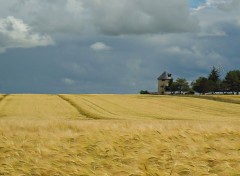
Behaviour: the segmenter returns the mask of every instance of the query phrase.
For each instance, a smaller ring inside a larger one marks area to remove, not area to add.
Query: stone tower
[[[172,78],[171,74],[170,74],[166,72],[163,73],[163,74],[158,77],[158,93],[164,95],[166,92],[166,87],[168,87],[170,82],[172,79]]]

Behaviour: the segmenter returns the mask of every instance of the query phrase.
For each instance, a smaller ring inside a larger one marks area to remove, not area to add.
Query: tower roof
[[[158,80],[171,80],[172,78],[170,73],[167,73],[166,70],[163,74],[158,77]]]

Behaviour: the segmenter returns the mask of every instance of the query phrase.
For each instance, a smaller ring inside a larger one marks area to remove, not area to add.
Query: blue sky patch
[[[189,0],[189,3],[191,8],[195,8],[204,3],[206,3],[206,0]]]

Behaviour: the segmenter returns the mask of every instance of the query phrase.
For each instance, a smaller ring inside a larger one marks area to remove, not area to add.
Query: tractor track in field
[[[11,94],[3,94],[1,98],[0,99],[0,103],[1,103]],[[0,117],[4,117],[6,115],[4,114],[3,114],[1,110],[3,109],[1,107],[0,112]]]
[[[85,99],[87,98],[83,98],[81,99],[94,107],[91,108],[95,107],[95,110],[101,113],[103,112],[107,113],[111,115],[118,115],[114,113],[104,108],[103,108],[95,103],[92,102],[92,101]]]
[[[77,110],[79,114],[87,119],[93,119],[97,120],[98,119],[102,119],[102,118],[95,116],[92,115],[88,112],[82,108],[72,100],[71,99],[66,97],[63,95],[57,95],[60,99],[61,97],[61,99],[69,104]]]
[[[0,103],[6,98],[11,94],[6,94],[2,95],[2,97],[0,99]]]

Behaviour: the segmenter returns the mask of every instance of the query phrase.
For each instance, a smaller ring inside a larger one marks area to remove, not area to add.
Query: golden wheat
[[[240,121],[240,110],[239,105],[202,99],[198,99],[189,97],[159,96],[131,95],[62,95],[71,101],[75,102],[75,106],[80,107],[83,112],[90,117],[96,118],[111,119],[157,119],[182,120],[186,119],[193,120],[220,120],[224,121],[229,120],[233,120]]]
[[[0,175],[108,175],[167,175],[224,175],[229,175],[236,176],[240,171],[240,138],[239,123],[235,123],[207,122],[171,121],[128,121],[96,120],[92,121],[86,120],[81,121],[71,120],[22,120],[18,122],[17,120],[1,120],[0,127],[0,149],[1,153],[0,158]]]
[[[5,176],[26,175],[46,176],[51,175],[87,175],[146,176],[154,175],[169,176],[204,175],[239,176],[240,172],[240,105],[236,104],[186,97],[131,95],[7,95],[0,95],[0,174]]]
[[[54,95],[32,95],[28,94],[30,95],[10,95],[5,98],[0,104],[0,111],[1,117],[10,118],[18,118],[16,119],[22,118],[26,119],[27,118],[43,118],[47,119],[52,118],[84,118],[77,111],[76,109],[66,102],[62,101],[58,96]]]
[[[211,95],[183,95],[185,96],[185,97],[194,98],[204,99],[208,100],[212,100],[220,102],[223,102],[235,104],[240,104],[240,95],[224,95],[215,94]],[[180,97],[184,96],[182,95],[180,95]]]
[[[226,100],[227,103],[228,101],[231,102],[235,102],[239,104],[240,104],[240,95],[211,95],[209,96],[208,94],[208,97],[212,97],[217,99],[216,100],[221,99]]]

